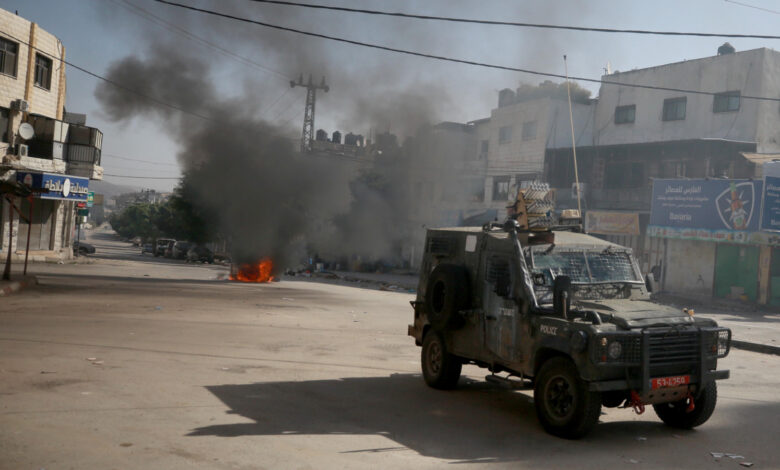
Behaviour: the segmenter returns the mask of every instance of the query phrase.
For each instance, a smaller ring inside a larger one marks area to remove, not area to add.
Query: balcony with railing
[[[53,164],[60,162],[56,167],[61,169],[64,163],[65,173],[95,179],[102,179],[101,155],[103,134],[98,129],[78,124],[74,124],[42,116],[30,115],[26,121],[32,125],[35,132],[34,137],[26,142],[28,150],[28,157],[33,160],[51,160]]]
[[[68,172],[74,175],[88,177],[91,179],[102,179],[101,154],[103,133],[97,129],[81,125],[71,124],[69,129],[66,153],[66,159],[68,166]]]

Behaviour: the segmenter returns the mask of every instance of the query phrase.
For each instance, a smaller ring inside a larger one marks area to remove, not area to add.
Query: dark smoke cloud
[[[157,118],[180,144],[178,157],[184,168],[184,184],[186,191],[205,212],[213,214],[222,234],[232,243],[235,259],[239,261],[254,260],[262,256],[271,256],[283,266],[297,261],[335,215],[348,209],[349,197],[347,190],[351,174],[348,167],[336,161],[308,158],[297,153],[298,141],[285,137],[280,129],[255,117],[255,103],[251,97],[241,100],[215,100],[216,91],[208,79],[207,68],[192,57],[172,56],[170,50],[156,49],[144,59],[129,57],[111,66],[107,74],[110,79],[156,97],[164,95],[167,103],[209,116],[211,120],[203,120],[156,104],[108,84],[99,85],[96,94],[108,116],[120,121],[148,117]]]
[[[133,93],[121,90],[111,85],[104,83],[96,89],[96,96],[110,119],[117,122],[141,114],[151,114],[166,118],[180,118],[181,112],[173,107],[160,105],[161,102],[184,109],[195,114],[207,114],[213,112],[218,105],[213,87],[207,80],[209,69],[205,64],[169,46],[163,45],[146,57],[129,57],[112,65],[109,76],[111,80],[133,91]],[[146,99],[143,96],[155,99]]]
[[[425,60],[320,40],[156,5],[155,14],[279,73],[248,66],[172,33],[144,23],[151,51],[127,58],[110,66],[108,78],[149,96],[210,118],[206,121],[160,105],[103,83],[96,92],[106,114],[116,122],[148,117],[157,120],[181,149],[178,156],[186,175],[185,184],[217,218],[224,234],[232,239],[238,257],[274,256],[293,263],[305,252],[319,251],[337,256],[357,254],[369,258],[397,256],[399,240],[422,229],[410,225],[408,212],[431,201],[411,199],[410,179],[436,181],[439,187],[448,188],[450,204],[455,207],[470,196],[454,169],[459,161],[475,154],[475,149],[430,150],[436,146],[435,132],[425,126],[458,115],[464,120],[483,117],[450,93],[453,85],[472,88],[472,94],[491,98],[481,105],[483,116],[494,105],[496,89],[518,84],[517,75]],[[202,0],[196,6],[287,26],[398,47],[466,57],[462,47],[468,43],[473,59],[490,61],[499,53],[507,53],[494,62],[556,70],[561,63],[556,49],[567,36],[535,31],[510,32],[511,42],[493,42],[483,27],[445,25],[393,19],[382,19],[244,2]],[[318,82],[325,75],[332,90],[317,97],[317,125],[326,122],[345,133],[351,131],[375,138],[389,131],[399,136],[398,145],[387,146],[378,165],[358,171],[354,162],[340,159],[300,156],[297,151],[302,105],[303,89],[289,90],[288,80],[302,74]],[[443,14],[451,4],[455,16],[544,18],[549,21],[583,13],[570,5],[564,12],[551,2],[518,7],[509,2],[486,13],[472,2],[445,2],[437,5],[406,1],[393,3],[394,9]],[[376,2],[368,6],[386,10],[386,5]],[[405,146],[403,138],[413,137]]]

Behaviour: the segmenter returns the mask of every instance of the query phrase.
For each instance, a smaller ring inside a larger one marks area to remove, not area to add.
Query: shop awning
[[[743,157],[757,166],[761,166],[765,163],[774,161],[775,160],[780,160],[780,154],[776,153],[768,154],[762,153],[758,153],[740,152]]]

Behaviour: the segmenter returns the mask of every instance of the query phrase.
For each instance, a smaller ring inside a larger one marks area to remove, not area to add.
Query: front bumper
[[[612,380],[593,382],[589,382],[589,390],[603,392],[607,391],[626,390],[640,390],[643,395],[649,393],[651,389],[651,381],[649,378],[645,383],[640,379],[633,379],[631,380]],[[714,371],[708,371],[699,377],[691,377],[691,383],[694,385],[703,385],[712,381],[726,379],[730,377],[730,370],[716,370]]]
[[[604,353],[601,339],[593,342],[590,352],[590,357],[597,370],[595,380],[589,381],[589,390],[602,392],[624,390],[634,390],[644,397],[663,395],[668,389],[662,388],[652,389],[652,379],[665,377],[688,376],[690,380],[688,385],[681,387],[694,391],[715,380],[727,379],[730,375],[729,370],[717,370],[717,360],[727,355],[730,349],[731,331],[725,328],[713,327],[694,327],[683,331],[665,328],[647,328],[642,330],[607,336],[609,342],[617,339],[628,346],[624,351],[630,351],[630,361],[616,363],[600,360]]]

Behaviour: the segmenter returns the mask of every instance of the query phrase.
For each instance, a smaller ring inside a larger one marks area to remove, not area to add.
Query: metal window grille
[[[588,253],[587,257],[592,277],[594,281],[623,281],[636,279],[631,261],[627,254],[623,253]]]

